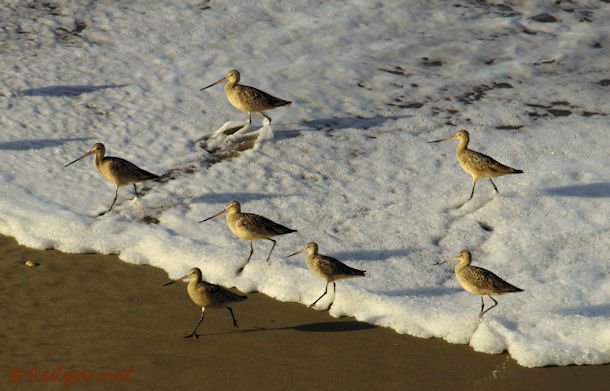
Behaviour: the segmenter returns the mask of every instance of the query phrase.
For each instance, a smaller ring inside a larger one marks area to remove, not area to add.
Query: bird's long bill
[[[216,217],[222,214],[226,213],[226,209],[223,209],[223,210],[215,214],[214,215],[207,218],[198,222],[199,223],[201,223],[207,221]]]
[[[86,157],[94,153],[92,150],[87,152],[78,158],[71,162],[65,165],[64,168]]]
[[[455,136],[452,136],[445,138],[432,141],[429,141],[429,143],[434,143],[441,142],[449,140],[455,139]]]
[[[287,257],[291,257],[298,254],[303,252],[304,250],[305,252],[305,248],[303,248],[299,250],[287,256]]]
[[[182,277],[175,280],[172,280],[162,285],[163,286],[167,286],[172,284],[178,281],[180,281],[186,278],[187,278],[188,275],[186,275]]]
[[[225,79],[224,77],[211,84],[207,86],[200,89],[202,91],[213,86],[222,82],[226,80]]]
[[[460,257],[458,256],[447,259],[439,261],[434,264],[437,265],[438,265],[451,262],[454,261],[460,260]]]

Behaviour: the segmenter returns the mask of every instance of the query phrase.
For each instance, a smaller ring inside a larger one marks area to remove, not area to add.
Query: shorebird
[[[249,262],[253,253],[252,240],[261,240],[266,239],[274,242],[266,259],[268,263],[272,252],[276,244],[276,240],[270,238],[272,237],[291,233],[297,231],[274,222],[262,216],[250,213],[242,213],[240,203],[234,200],[227,202],[226,208],[210,217],[200,221],[200,223],[210,220],[222,214],[226,213],[226,221],[232,233],[237,237],[249,241],[250,248],[250,252],[246,262],[238,271],[239,274]]]
[[[132,184],[137,198],[138,196],[136,182],[152,179],[157,179],[160,177],[138,167],[132,163],[124,159],[116,157],[105,156],[105,146],[101,143],[96,143],[90,150],[78,158],[63,167],[66,167],[92,154],[95,154],[94,164],[99,172],[105,179],[114,183],[116,188],[114,198],[109,209],[98,214],[101,216],[109,212],[112,208],[117,200],[118,190],[120,186]]]
[[[319,300],[327,294],[329,283],[333,282],[333,300],[327,309],[330,309],[334,301],[334,297],[336,293],[336,280],[365,276],[365,271],[359,270],[346,265],[337,259],[324,255],[318,253],[318,245],[314,242],[309,242],[301,249],[287,256],[290,257],[303,252],[307,252],[306,261],[308,268],[315,274],[322,278],[326,281],[326,285],[324,293],[307,308],[313,307]]]
[[[247,112],[249,116],[248,123],[251,124],[251,113],[258,113],[262,115],[271,123],[271,118],[262,111],[269,110],[279,107],[291,104],[291,102],[273,96],[267,93],[253,87],[238,84],[240,79],[240,73],[236,70],[230,70],[224,77],[205,87],[201,88],[201,91],[225,81],[227,82],[224,88],[227,98],[232,105],[240,111]]]
[[[500,163],[488,156],[479,152],[468,149],[469,137],[468,131],[462,129],[457,131],[453,136],[437,140],[431,141],[429,143],[435,143],[450,140],[460,140],[456,150],[458,161],[463,170],[472,176],[472,180],[473,184],[471,193],[468,200],[472,199],[477,181],[481,178],[488,178],[492,184],[496,192],[499,192],[492,178],[509,174],[518,174],[524,171],[512,168]]]
[[[437,265],[454,261],[459,261],[454,270],[456,276],[463,289],[473,294],[481,296],[481,308],[479,317],[481,317],[499,303],[490,295],[494,294],[497,295],[514,292],[521,292],[523,290],[512,285],[496,275],[492,272],[483,268],[471,265],[471,253],[467,250],[462,250],[458,256],[442,261],[436,263]],[[495,303],[484,311],[484,303],[483,296],[486,295]]]
[[[191,299],[196,305],[201,307],[201,315],[200,319],[192,333],[183,338],[193,337],[197,340],[199,336],[196,332],[204,318],[204,312],[206,308],[224,308],[228,309],[232,317],[234,327],[239,328],[237,322],[230,304],[246,300],[247,296],[238,295],[218,285],[212,284],[207,282],[202,279],[202,271],[198,268],[194,267],[183,277],[167,282],[163,286],[169,285],[181,280],[188,278],[190,279],[187,286],[187,291]]]

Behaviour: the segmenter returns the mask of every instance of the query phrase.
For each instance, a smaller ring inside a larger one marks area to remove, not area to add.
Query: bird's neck
[[[188,288],[193,289],[201,282],[201,279],[199,279],[194,277],[190,279],[188,283]]]
[[[306,263],[309,269],[313,270],[315,269],[315,256],[311,255],[312,254],[307,254],[306,259]]]
[[[455,267],[455,269],[454,269],[456,273],[462,270],[468,266],[470,265],[470,261],[463,259],[459,261],[459,262]]]
[[[467,138],[461,138],[459,141],[459,143],[456,149],[456,153],[459,155],[462,152],[467,149],[469,141],[469,139]]]
[[[224,87],[225,93],[232,90],[237,84],[237,82],[235,81],[229,81],[231,82],[227,82]]]
[[[95,154],[94,163],[97,168],[99,168],[102,163],[104,159],[104,155],[101,151],[97,151]]]
[[[235,221],[239,214],[239,212],[235,210],[231,210],[226,212],[226,220],[228,225],[231,225]]]

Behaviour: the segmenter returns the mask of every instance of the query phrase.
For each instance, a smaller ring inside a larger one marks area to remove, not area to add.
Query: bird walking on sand
[[[490,295],[494,294],[497,295],[514,292],[522,292],[523,290],[512,285],[496,275],[492,272],[483,268],[471,265],[471,253],[467,250],[462,250],[458,256],[442,261],[436,263],[437,265],[454,261],[459,261],[454,270],[456,276],[463,289],[473,294],[481,296],[481,308],[479,317],[481,317],[499,303]],[[486,295],[495,303],[484,311],[484,303],[483,296]]]
[[[108,210],[99,213],[99,216],[106,214],[112,209],[117,199],[118,191],[119,187],[132,184],[137,198],[138,196],[136,182],[153,179],[159,179],[159,176],[151,173],[138,167],[132,163],[124,159],[116,157],[105,156],[105,146],[101,143],[96,143],[90,150],[78,158],[63,167],[66,167],[92,154],[95,154],[94,164],[99,172],[105,179],[114,183],[116,188],[114,198]]]
[[[204,313],[206,308],[226,308],[231,313],[234,328],[239,328],[231,306],[232,303],[239,302],[246,300],[247,296],[238,295],[218,285],[212,284],[207,282],[202,279],[202,271],[198,268],[194,267],[184,276],[175,280],[167,282],[162,286],[166,286],[178,281],[189,278],[187,289],[190,298],[196,305],[201,307],[201,316],[199,321],[191,334],[185,336],[184,338],[188,338],[193,337],[197,340],[199,336],[196,332],[204,318]]]
[[[502,176],[508,174],[518,174],[524,171],[512,168],[500,163],[488,156],[479,152],[468,149],[469,137],[469,132],[463,129],[457,131],[453,136],[437,140],[431,141],[429,143],[435,143],[450,140],[460,140],[456,150],[458,161],[463,170],[472,176],[472,180],[473,184],[471,193],[468,200],[472,199],[477,181],[481,178],[488,178],[492,184],[496,192],[499,192],[492,178]]]
[[[260,215],[249,213],[242,213],[240,203],[234,200],[230,200],[227,204],[226,208],[210,217],[200,221],[200,223],[210,220],[222,214],[226,213],[226,221],[232,233],[237,237],[249,241],[250,248],[250,252],[246,262],[237,272],[241,273],[250,260],[253,253],[252,240],[261,240],[265,239],[274,242],[266,259],[268,264],[271,254],[276,244],[276,240],[270,238],[272,237],[292,233],[297,231],[274,222]]]
[[[309,242],[301,249],[287,256],[290,257],[303,252],[307,252],[306,261],[308,268],[315,274],[322,278],[326,281],[326,285],[324,293],[307,308],[313,307],[319,300],[327,294],[329,283],[333,282],[333,299],[327,309],[329,310],[333,304],[336,293],[336,280],[345,279],[362,276],[365,276],[365,271],[356,269],[346,265],[337,259],[324,255],[318,253],[318,245],[314,242]]]
[[[262,111],[269,110],[279,107],[291,104],[291,102],[273,96],[256,88],[244,85],[238,84],[240,79],[240,73],[236,70],[230,70],[224,77],[205,87],[201,88],[202,91],[208,88],[225,81],[227,82],[224,88],[225,93],[230,103],[240,111],[247,112],[249,116],[248,123],[251,124],[251,113],[258,113],[262,115],[271,123],[271,118]]]

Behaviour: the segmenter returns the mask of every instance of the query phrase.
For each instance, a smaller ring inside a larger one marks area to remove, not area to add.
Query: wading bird
[[[191,334],[185,336],[184,338],[188,338],[193,337],[197,340],[199,336],[196,332],[204,318],[204,312],[206,308],[214,308],[212,309],[224,308],[228,309],[232,317],[234,327],[238,328],[237,322],[230,304],[246,300],[247,296],[238,295],[218,285],[212,284],[207,282],[202,279],[202,273],[200,269],[195,267],[190,270],[187,275],[172,281],[167,282],[162,286],[166,286],[178,281],[189,278],[187,289],[188,294],[191,299],[197,306],[201,307],[201,316],[199,321]]]
[[[271,118],[262,111],[269,110],[279,107],[291,104],[291,102],[273,96],[256,88],[244,85],[238,84],[240,79],[240,73],[236,70],[230,70],[224,77],[205,87],[201,88],[202,91],[219,83],[226,81],[224,89],[227,98],[232,105],[240,111],[247,112],[249,116],[248,123],[251,124],[251,113],[258,113],[262,115],[271,123]]]
[[[237,237],[249,241],[250,248],[250,252],[246,262],[238,271],[239,274],[248,263],[253,253],[252,240],[261,240],[265,239],[273,242],[272,247],[266,259],[268,263],[272,252],[277,242],[270,237],[296,232],[296,230],[288,228],[259,215],[250,213],[242,213],[240,203],[234,200],[230,200],[227,204],[226,208],[210,217],[200,221],[200,223],[210,220],[222,214],[226,213],[226,221],[232,233]]]
[[[521,292],[523,290],[512,285],[496,275],[492,272],[483,268],[471,265],[471,253],[467,250],[462,250],[458,256],[442,261],[435,263],[438,265],[455,261],[459,261],[454,270],[456,276],[463,289],[473,294],[481,296],[481,308],[479,317],[481,317],[499,303],[491,296],[492,294],[499,295],[514,292]],[[486,295],[495,303],[484,311],[484,303],[483,296]]]
[[[288,256],[290,257],[303,252],[307,252],[306,261],[308,267],[312,272],[325,280],[326,284],[324,293],[307,308],[313,307],[319,300],[327,294],[329,283],[333,282],[333,299],[327,309],[330,309],[334,301],[334,297],[336,293],[336,280],[365,276],[365,271],[359,270],[346,265],[337,259],[324,255],[318,253],[318,245],[314,242],[309,242],[303,248]]]
[[[117,200],[118,190],[120,186],[132,184],[137,198],[138,196],[136,182],[153,179],[159,179],[159,176],[151,173],[138,167],[132,163],[124,159],[116,157],[105,156],[105,146],[101,143],[96,143],[90,150],[78,158],[63,167],[66,167],[92,154],[95,154],[94,164],[99,172],[105,179],[114,183],[116,188],[114,198],[108,210],[99,213],[99,217],[105,214],[111,210]]]
[[[496,192],[499,192],[492,178],[502,176],[508,174],[517,174],[524,172],[521,170],[512,168],[500,163],[488,156],[479,152],[468,149],[469,135],[468,131],[462,129],[457,131],[453,136],[437,140],[431,141],[429,143],[435,143],[450,140],[460,140],[456,150],[458,161],[463,170],[472,176],[472,180],[473,184],[471,193],[468,200],[472,199],[477,181],[481,178],[488,178],[492,184]]]

